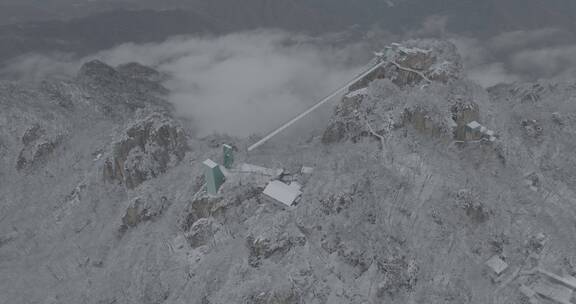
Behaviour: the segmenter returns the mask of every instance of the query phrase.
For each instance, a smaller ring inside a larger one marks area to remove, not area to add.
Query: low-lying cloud
[[[362,61],[368,58],[374,43],[371,39],[345,47],[335,47],[323,40],[276,31],[255,31],[208,38],[188,37],[172,38],[162,43],[148,44],[127,44],[80,59],[64,54],[39,55],[22,57],[3,69],[0,74],[25,78],[29,80],[71,75],[77,71],[83,62],[93,59],[99,59],[113,66],[133,61],[151,66],[171,76],[165,84],[171,91],[170,100],[176,107],[178,115],[191,118],[200,136],[215,133],[225,133],[237,136],[245,136],[256,133],[265,133],[311,105],[316,100],[348,80],[361,69]],[[456,36],[444,32],[446,19],[439,16],[428,20],[417,36],[428,36],[448,38],[456,45],[463,58],[468,77],[485,87],[506,83],[544,79],[561,79],[566,76],[574,77],[576,73],[576,39],[572,33],[556,29],[506,32],[491,38],[480,38]]]
[[[548,47],[532,50],[523,50],[515,54],[511,58],[511,64],[514,69],[515,70],[525,74],[549,78],[561,76],[574,71],[576,67],[576,45],[568,45],[564,46],[558,46]]]
[[[425,19],[419,28],[408,33],[408,38],[424,38],[447,39],[456,45],[458,51],[462,57],[466,74],[472,80],[486,88],[503,83],[508,84],[518,82],[545,80],[560,81],[576,77],[576,71],[576,33],[567,29],[553,28],[545,28],[525,30],[518,30],[503,32],[491,37],[483,37],[465,36],[448,32],[445,27],[451,21],[448,16],[436,15]]]
[[[99,59],[113,66],[129,62],[137,62],[151,66],[171,77],[165,84],[171,90],[170,101],[176,105],[178,115],[191,118],[200,136],[215,133],[225,133],[238,136],[244,136],[255,133],[265,133],[296,114],[352,77],[358,70],[358,65],[351,63],[352,53],[358,51],[358,47],[338,48],[316,43],[312,38],[276,31],[258,31],[208,38],[177,37],[158,44],[126,44],[79,60],[67,55],[29,56],[22,58],[4,70],[4,74],[20,75],[29,79],[39,79],[75,73],[83,62],[93,59]]]
[[[12,80],[24,81],[30,83],[37,83],[46,79],[50,79],[67,78],[74,74],[78,70],[81,65],[81,61],[71,54],[61,53],[51,53],[49,54],[32,54],[19,57],[12,60],[0,69],[0,78]]]
[[[193,118],[201,135],[215,132],[241,136],[257,133],[265,133],[285,120],[303,110],[317,99],[349,79],[358,68],[345,63],[344,56],[348,55],[347,50],[336,49],[315,45],[307,37],[290,35],[284,32],[261,31],[229,35],[216,38],[175,38],[160,44],[135,45],[129,44],[96,55],[106,62],[115,65],[131,61],[135,61],[152,66],[172,77],[165,85],[172,91],[170,100],[176,105],[179,114]]]
[[[576,52],[576,38],[573,34],[563,30],[546,28],[546,29],[506,32],[487,39],[482,39],[466,37],[454,37],[450,40],[456,45],[464,60],[468,77],[486,87],[502,83],[512,83],[522,81],[534,81],[542,79],[550,79],[561,80],[564,76],[576,74],[576,60],[574,56]]]

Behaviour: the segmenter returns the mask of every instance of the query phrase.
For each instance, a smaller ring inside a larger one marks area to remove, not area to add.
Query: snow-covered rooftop
[[[303,193],[300,190],[301,186],[297,183],[292,183],[288,185],[280,181],[275,180],[270,182],[265,189],[263,193],[270,197],[288,206],[292,206],[297,198]]]
[[[301,170],[301,173],[304,174],[312,174],[314,170],[314,168],[312,167],[303,166]]]
[[[504,262],[501,258],[497,256],[493,256],[492,258],[488,260],[485,264],[489,267],[498,275],[502,273],[508,268],[508,264]]]
[[[470,129],[475,130],[482,127],[481,124],[480,125],[477,121],[473,121],[466,125],[470,128]]]
[[[210,159],[208,159],[204,161],[203,164],[210,168],[213,168],[211,169],[218,167],[218,164]]]
[[[412,48],[402,46],[398,46],[398,49],[402,52],[408,54],[413,54],[422,53],[427,54],[431,52],[431,50],[427,50],[419,48],[414,47]]]

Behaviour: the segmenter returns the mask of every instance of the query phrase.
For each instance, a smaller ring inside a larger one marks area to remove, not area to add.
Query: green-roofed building
[[[234,162],[233,147],[227,144],[224,144],[223,147],[223,163],[225,168],[227,169],[231,169],[233,165]]]
[[[209,195],[217,195],[218,191],[224,182],[225,181],[225,177],[221,170],[219,165],[213,161],[208,158],[203,164],[205,172],[205,178],[207,185],[207,191]]]

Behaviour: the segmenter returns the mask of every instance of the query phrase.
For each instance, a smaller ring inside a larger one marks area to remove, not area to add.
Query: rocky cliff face
[[[106,159],[103,170],[104,179],[108,181],[119,181],[129,188],[134,188],[149,179],[156,177],[182,161],[186,153],[190,149],[187,142],[187,137],[182,129],[173,119],[156,114],[152,114],[144,119],[136,122],[127,129],[120,140],[112,144],[111,156]]]
[[[208,158],[222,160],[221,143],[244,147],[250,140],[219,136],[197,139],[190,136],[163,97],[162,75],[135,63],[114,68],[97,61],[85,65],[76,79],[49,81],[36,88],[3,82],[0,88],[0,302],[93,303],[295,303],[520,303],[527,300],[517,287],[521,284],[529,286],[542,279],[532,272],[536,266],[559,273],[574,274],[576,247],[574,217],[576,170],[571,159],[576,133],[574,110],[576,87],[573,82],[503,85],[486,90],[460,76],[458,58],[451,45],[432,41],[412,41],[391,47],[392,62],[358,84],[337,106],[323,136],[287,142],[275,140],[249,154],[240,149],[235,154],[236,161],[285,170],[279,178],[231,170],[217,197],[205,194],[202,161]],[[289,208],[263,194],[263,187],[270,178],[301,183],[303,193],[296,206]],[[475,119],[497,133],[497,141],[460,141],[463,124]],[[510,266],[504,277],[495,277],[484,263],[495,255]],[[313,172],[302,173],[302,166],[314,167]]]
[[[160,85],[161,78],[159,73],[149,75],[143,74],[142,70],[147,68],[141,66],[140,71],[129,65],[120,66],[118,70],[104,63],[96,60],[84,64],[80,70],[76,78],[76,83],[86,99],[90,99],[92,104],[99,107],[102,112],[111,117],[121,119],[126,115],[134,111],[148,107],[152,108],[156,111],[170,111],[170,105],[162,98],[168,91]]]
[[[357,141],[362,137],[378,136],[403,127],[409,126],[423,133],[439,137],[452,137],[461,138],[466,124],[472,121],[481,121],[477,97],[471,95],[469,87],[474,85],[462,79],[462,61],[451,43],[429,40],[409,41],[402,45],[394,44],[387,48],[382,59],[387,63],[362,80],[353,85],[341,104],[336,109],[335,116],[323,137],[323,143],[339,142],[348,139]],[[374,121],[378,125],[372,125]]]

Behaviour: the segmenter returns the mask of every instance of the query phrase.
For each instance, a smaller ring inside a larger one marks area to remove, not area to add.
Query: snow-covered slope
[[[340,102],[323,135],[289,142],[278,138],[248,154],[244,148],[254,140],[216,136],[200,139],[191,138],[186,122],[173,118],[172,109],[163,99],[162,75],[135,64],[114,68],[99,62],[86,63],[76,78],[63,82],[46,82],[39,89],[6,83],[0,89],[0,303],[502,303],[521,303],[526,300],[519,290],[520,284],[530,285],[542,278],[526,271],[538,266],[556,273],[576,273],[575,175],[573,156],[576,131],[574,82],[505,85],[486,90],[462,77],[459,57],[447,42],[424,40],[392,45],[386,57],[390,63],[351,88],[352,92]],[[206,196],[201,164],[207,157],[220,162],[223,142],[237,147],[236,164],[246,163],[285,170],[280,180],[301,183],[303,194],[295,208],[280,204],[261,193],[270,176],[231,169],[218,197]],[[497,141],[465,140],[465,125],[474,120],[496,132]],[[484,263],[496,254],[510,266],[501,279],[494,279]],[[312,173],[302,173],[302,166],[314,167]]]

